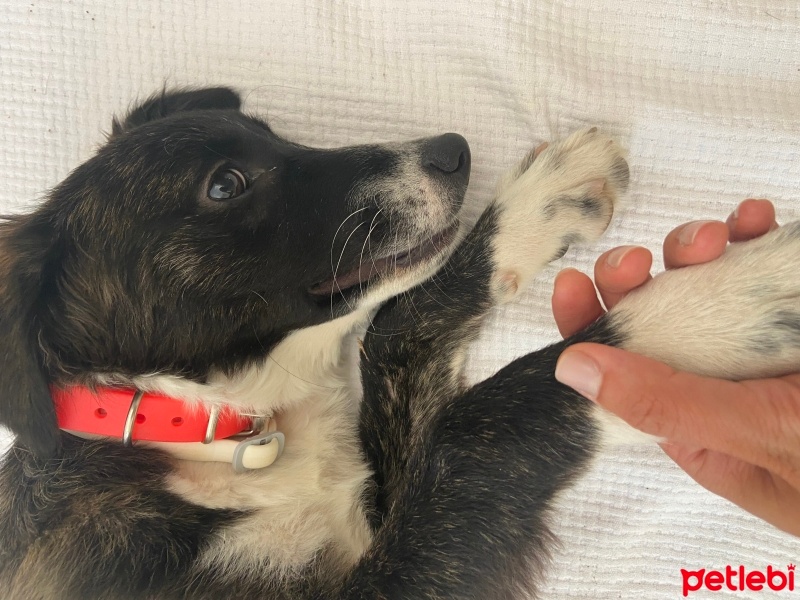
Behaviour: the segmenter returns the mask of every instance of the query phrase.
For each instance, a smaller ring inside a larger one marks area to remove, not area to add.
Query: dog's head
[[[443,260],[457,230],[457,216],[469,179],[469,149],[462,137],[452,134],[404,143],[322,150],[296,145],[274,134],[264,122],[241,113],[239,96],[227,88],[162,93],[137,107],[122,121],[114,121],[112,136],[93,158],[73,171],[34,214],[9,218],[0,232],[0,420],[17,434],[19,442],[42,456],[54,452],[58,438],[49,385],[59,381],[79,381],[99,373],[139,374],[168,373],[201,380],[214,369],[232,372],[261,357],[291,331],[338,317],[373,299],[402,291],[430,276]]]

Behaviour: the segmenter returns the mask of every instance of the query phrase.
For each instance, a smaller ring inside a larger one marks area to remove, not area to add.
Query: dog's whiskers
[[[361,281],[361,268],[363,264],[364,251],[368,244],[370,249],[370,259],[374,267],[375,264],[374,257],[371,250],[371,235],[377,225],[377,219],[384,209],[380,208],[376,213],[371,221],[369,230],[362,247],[359,259],[359,292],[363,295],[363,281]]]
[[[340,231],[344,225],[350,218],[359,213],[367,209],[369,207],[365,206],[352,212],[346,217],[345,217],[336,230],[332,239],[331,246],[330,258],[330,262],[331,270],[334,271],[334,266],[333,261],[335,241]]]
[[[367,222],[361,220],[353,229],[344,242],[340,255],[333,273],[333,282],[339,292],[342,292],[337,280],[338,271],[342,261],[347,245],[352,237],[359,228]],[[343,295],[343,299],[347,305],[349,310],[353,311],[354,309]],[[332,303],[333,294],[330,298]],[[331,308],[333,310],[332,305]]]
[[[355,215],[366,210],[369,206],[364,206],[352,212],[346,217],[345,217],[337,228],[332,239],[330,255],[330,262],[331,270],[335,279],[339,265],[337,264],[334,268],[334,252],[335,242],[339,232],[348,220]],[[348,237],[342,249],[342,256],[341,254],[339,260],[340,262],[347,243],[355,230],[355,228]],[[331,302],[330,306],[331,314],[331,318],[334,318],[333,295],[331,295]],[[363,223],[362,221],[359,225]]]

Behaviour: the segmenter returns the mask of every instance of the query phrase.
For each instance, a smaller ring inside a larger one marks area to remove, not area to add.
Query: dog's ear
[[[241,99],[238,93],[228,87],[217,87],[194,90],[164,91],[151,97],[131,110],[122,122],[115,118],[112,123],[112,137],[148,122],[179,112],[199,110],[238,110],[241,105]]]
[[[40,308],[47,265],[55,244],[52,225],[45,219],[35,214],[30,216],[13,218],[0,225],[0,423],[16,434],[18,442],[41,458],[50,457],[57,452],[60,440],[55,411],[44,370],[43,358],[40,350],[37,312]]]

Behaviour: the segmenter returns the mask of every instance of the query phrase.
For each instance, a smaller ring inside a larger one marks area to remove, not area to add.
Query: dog
[[[791,224],[754,241],[735,245],[717,262],[661,274],[578,335],[520,358],[471,388],[462,376],[466,351],[492,306],[512,300],[542,268],[576,242],[591,243],[604,232],[629,181],[629,168],[616,142],[592,128],[528,154],[501,182],[496,196],[471,229],[458,218],[470,175],[470,149],[463,137],[452,133],[408,142],[321,150],[295,144],[276,135],[263,120],[242,113],[238,94],[227,88],[164,91],[138,105],[114,124],[106,145],[67,177],[35,212],[5,218],[0,231],[0,421],[17,436],[0,469],[0,586],[9,600],[272,598],[276,599],[515,598],[536,593],[552,537],[546,524],[554,497],[585,471],[600,448],[638,437],[633,429],[554,380],[555,361],[566,346],[584,340],[619,346],[701,374],[734,379],[791,372],[800,358],[800,223]]]

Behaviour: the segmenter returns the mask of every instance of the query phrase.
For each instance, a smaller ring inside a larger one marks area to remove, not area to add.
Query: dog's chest
[[[208,507],[252,511],[250,515],[214,535],[201,558],[204,563],[220,565],[238,571],[249,568],[285,570],[297,570],[308,564],[323,548],[334,562],[343,566],[352,564],[360,557],[370,542],[370,532],[362,505],[363,490],[370,473],[363,458],[357,433],[359,392],[330,391],[316,394],[277,417],[279,428],[286,436],[285,450],[281,458],[268,468],[237,476],[227,464],[183,463],[169,479],[170,488],[188,501]]]

